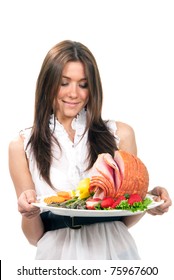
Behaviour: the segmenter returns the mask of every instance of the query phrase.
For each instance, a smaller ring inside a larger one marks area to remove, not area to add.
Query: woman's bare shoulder
[[[131,136],[133,135],[134,137],[135,132],[134,134],[134,130],[132,126],[126,123],[120,121],[116,121],[117,130],[117,134],[120,134],[117,136]]]
[[[137,154],[137,149],[135,135],[134,130],[132,126],[128,124],[123,122],[118,121],[116,122],[117,128],[117,134],[120,140],[119,148],[134,154]]]
[[[9,151],[10,153],[14,153],[19,152],[24,150],[24,138],[20,135],[18,135],[18,136],[12,139],[9,143]]]

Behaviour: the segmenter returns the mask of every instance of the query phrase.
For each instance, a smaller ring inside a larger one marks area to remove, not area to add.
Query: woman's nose
[[[78,89],[76,84],[72,84],[74,85],[71,85],[68,95],[73,98],[76,98],[78,95]]]

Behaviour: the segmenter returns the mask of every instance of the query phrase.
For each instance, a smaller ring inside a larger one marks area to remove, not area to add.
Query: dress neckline
[[[71,125],[72,127],[75,131],[75,136],[82,136],[85,130],[86,126],[86,110],[84,109],[82,109],[79,113],[72,121]],[[49,128],[50,126],[51,131],[59,134],[59,136],[63,134],[67,134],[68,135],[64,127],[56,118],[54,114],[53,113],[50,117]]]

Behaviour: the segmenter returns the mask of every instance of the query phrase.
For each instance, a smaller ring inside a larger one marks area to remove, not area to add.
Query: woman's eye
[[[68,84],[68,82],[63,82],[62,81],[61,86],[67,86]]]
[[[78,85],[82,88],[87,88],[88,87],[88,83],[86,82],[87,83],[82,83]]]

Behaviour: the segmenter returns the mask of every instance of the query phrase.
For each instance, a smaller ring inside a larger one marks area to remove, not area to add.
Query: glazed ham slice
[[[143,162],[137,157],[129,153],[119,150],[121,151],[116,151],[113,159],[110,154],[106,153],[100,154],[97,159],[93,166],[92,170],[92,174],[90,184],[90,192],[93,192],[95,198],[98,197],[101,199],[104,197],[109,196],[116,198],[122,195],[127,194],[138,193],[143,199],[147,193],[149,181],[149,177],[147,169]]]
[[[94,192],[94,198],[98,197],[102,199],[103,197],[108,196],[115,197],[116,193],[116,186],[120,185],[121,183],[120,173],[117,164],[110,154],[106,153],[104,153],[99,155],[96,161],[93,166],[92,171],[92,178],[90,182],[90,192]]]
[[[118,190],[117,191],[116,197],[123,195],[126,193],[131,194],[138,193],[143,199],[147,193],[148,189],[149,181],[149,176],[148,171],[146,167],[142,161],[139,158],[132,154],[128,153],[124,151],[116,151],[114,157],[114,159],[117,163],[119,167],[122,180],[122,182]]]

